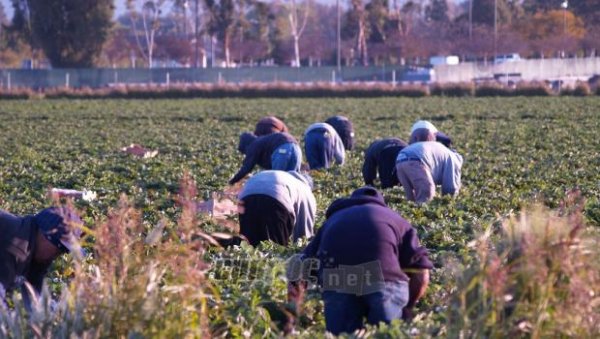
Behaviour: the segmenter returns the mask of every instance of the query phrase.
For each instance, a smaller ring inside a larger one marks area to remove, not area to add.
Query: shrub
[[[518,83],[514,93],[517,96],[551,96],[552,92],[550,88],[544,83],[540,82],[530,82],[526,83]]]
[[[485,84],[478,85],[475,90],[475,96],[480,97],[485,97],[512,96],[515,92],[510,88],[498,83],[483,83]]]
[[[475,88],[473,83],[455,83],[441,84],[437,83],[432,85],[430,89],[431,95],[437,96],[458,97],[473,96],[475,92]]]
[[[419,85],[403,85],[395,88],[395,90],[398,96],[403,97],[410,97],[415,98],[420,97],[424,97],[429,95],[429,92],[428,87]]]
[[[85,87],[77,89],[75,88],[61,87],[53,88],[48,90],[44,93],[44,97],[50,99],[89,99],[97,97],[103,97],[105,93],[101,90],[96,90],[89,87]]]
[[[232,83],[210,84],[174,84],[167,87],[163,86],[141,85],[128,85],[109,88],[92,89],[88,88],[68,88],[62,87],[49,89],[44,93],[44,97],[50,99],[68,99],[72,98],[85,99],[125,98],[132,99],[168,99],[191,98],[225,98],[229,97],[250,98],[270,97],[277,98],[309,98],[332,97],[389,97],[393,96],[410,97],[423,97],[429,94],[427,88],[423,86],[395,86],[385,83],[377,84],[355,83],[338,84],[324,83],[298,84],[294,83],[276,82],[278,83],[246,83],[238,84]],[[13,92],[4,94],[5,98],[25,99],[33,95],[28,92]],[[3,92],[0,92],[0,100],[3,96]]]
[[[28,88],[16,88],[9,90],[4,89],[0,88],[0,100],[17,100],[30,99],[35,97],[36,95],[34,91]]]
[[[597,233],[586,232],[582,212],[583,204],[579,202],[564,207],[557,213],[538,206],[522,211],[520,217],[513,217],[503,223],[498,241],[492,241],[490,231],[480,239],[477,246],[477,260],[465,270],[459,278],[449,306],[448,324],[448,334],[452,337],[598,337],[600,333],[600,300],[597,294],[600,288],[600,251],[596,245],[600,239]]]
[[[566,87],[561,89],[560,95],[567,96],[588,96],[592,94],[592,92],[589,85],[585,82],[577,82],[575,86],[573,87]]]

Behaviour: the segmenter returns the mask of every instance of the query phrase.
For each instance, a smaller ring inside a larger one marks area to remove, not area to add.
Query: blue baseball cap
[[[43,236],[49,241],[63,252],[70,252],[75,249],[75,244],[81,235],[82,231],[80,227],[83,223],[76,211],[68,207],[62,206],[60,207],[51,207],[43,210],[34,216],[34,220]]]

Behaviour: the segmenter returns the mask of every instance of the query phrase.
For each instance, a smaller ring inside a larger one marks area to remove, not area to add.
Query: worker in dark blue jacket
[[[379,173],[379,180],[382,188],[389,188],[399,184],[395,169],[397,154],[405,147],[409,145],[402,140],[397,138],[386,138],[384,139],[376,140],[369,146],[365,152],[365,157],[362,169],[362,174],[366,185],[374,186],[374,182]]]
[[[229,182],[230,184],[234,184],[242,179],[251,172],[255,165],[258,165],[264,169],[269,169],[287,171],[300,171],[302,160],[302,152],[295,138],[287,133],[274,133],[258,137],[252,133],[246,132],[241,135],[238,150],[245,155],[241,168]]]
[[[326,221],[299,257],[292,258],[288,267],[289,296],[302,295],[296,291],[303,285],[303,281],[312,280],[310,269],[304,269],[306,262],[312,263],[307,267],[318,268],[318,280],[322,286],[326,327],[328,331],[336,335],[344,332],[351,333],[362,327],[364,317],[369,324],[387,323],[411,314],[416,303],[424,294],[428,284],[429,270],[434,267],[428,258],[427,250],[420,245],[416,230],[404,219],[386,205],[381,194],[374,187],[363,187],[353,192],[350,197],[338,199],[331,204],[326,213]],[[318,265],[311,265],[314,260],[318,261]]]

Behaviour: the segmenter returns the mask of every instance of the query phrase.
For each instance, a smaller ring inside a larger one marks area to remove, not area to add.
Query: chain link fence
[[[402,66],[390,66],[376,67],[344,67],[339,70],[335,67],[306,67],[302,68],[280,67],[238,68],[231,69],[223,68],[194,69],[180,68],[140,69],[10,69],[0,70],[0,88],[25,88],[40,89],[60,87],[83,88],[81,87],[99,88],[120,85],[165,85],[181,83],[242,83],[257,82],[261,83],[282,82],[307,83],[324,82],[428,82],[430,78],[429,69],[411,70]]]

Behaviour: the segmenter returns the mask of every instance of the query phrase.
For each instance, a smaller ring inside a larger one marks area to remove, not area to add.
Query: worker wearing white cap
[[[439,132],[436,127],[428,121],[418,121],[411,129],[411,141],[410,145],[401,150],[396,160],[396,172],[399,180],[404,189],[407,200],[414,201],[420,204],[430,201],[434,197],[436,185],[442,185],[442,194],[456,195],[461,187],[461,170],[463,159],[459,154],[440,143],[436,141],[435,133]]]
[[[452,141],[450,137],[444,133],[438,130],[431,122],[424,120],[419,120],[412,126],[411,131],[411,138],[409,139],[409,143],[414,143],[412,136],[415,131],[419,129],[426,129],[430,131],[435,137],[435,141],[441,143],[447,147],[451,147]]]
[[[434,134],[438,132],[437,128],[431,123],[428,121],[424,120],[420,120],[413,124],[413,126],[411,128],[411,134],[415,132],[418,128],[419,129],[423,128],[428,130],[432,133]]]

